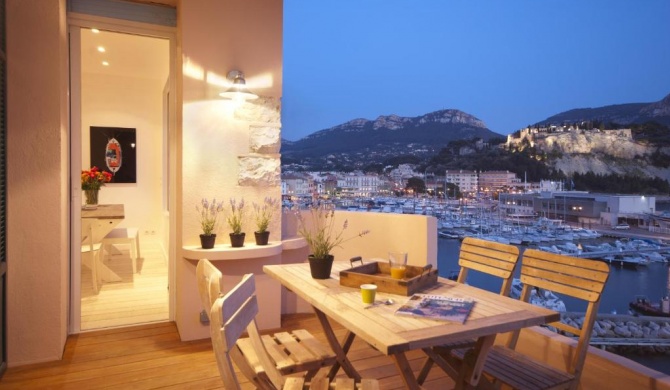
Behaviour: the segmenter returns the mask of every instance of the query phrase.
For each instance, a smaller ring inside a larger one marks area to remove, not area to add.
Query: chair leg
[[[97,262],[98,264],[100,254],[102,250],[102,246],[99,250],[89,252],[90,258],[89,262],[91,270],[92,287],[95,293],[98,294],[99,290],[100,283],[99,276],[97,268]]]
[[[139,232],[135,237],[134,240],[134,245],[135,251],[133,259],[133,272],[137,274],[137,264],[136,266],[137,259],[141,257],[140,252]]]
[[[137,273],[137,267],[136,263],[138,255],[137,240],[137,238],[135,238],[131,240],[130,247],[130,253],[132,262],[133,274]]]

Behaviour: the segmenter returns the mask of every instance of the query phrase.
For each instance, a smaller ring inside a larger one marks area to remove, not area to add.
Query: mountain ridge
[[[535,124],[537,126],[556,125],[568,123],[577,123],[591,121],[596,121],[622,125],[638,124],[646,122],[654,121],[670,127],[670,93],[662,99],[656,102],[646,103],[629,103],[609,105],[592,108],[578,108],[565,111],[551,116]]]
[[[444,109],[413,117],[404,117],[393,114],[380,116],[373,120],[361,118],[354,119],[327,129],[320,130],[297,141],[282,140],[282,158],[289,159],[317,158],[334,153],[343,153],[347,154],[366,153],[376,150],[384,149],[388,152],[392,151],[412,154],[418,150],[424,150],[435,153],[451,141],[468,138],[481,138],[485,140],[503,136],[488,129],[482,120],[457,109]]]
[[[506,137],[490,130],[481,119],[456,109],[444,109],[413,117],[404,117],[393,114],[379,116],[375,119],[356,118],[333,127],[316,132],[297,141],[282,140],[282,166],[287,170],[334,170],[371,169],[379,171],[386,166],[406,162],[427,166],[433,158],[439,155],[447,156],[451,163],[443,162],[441,166],[457,166],[466,162],[462,160],[466,153],[484,162],[482,153],[493,148],[490,140]],[[543,152],[549,157],[544,160],[547,168],[568,173],[590,171],[600,174],[642,171],[651,176],[670,178],[670,171],[666,165],[670,162],[670,94],[658,101],[650,103],[626,103],[593,108],[576,108],[552,116],[538,123],[538,127],[568,124],[579,131],[571,136],[577,138],[563,142],[561,136]],[[581,129],[615,129],[622,127],[631,127],[631,139],[600,140],[597,136],[581,136]],[[474,142],[462,142],[479,138],[485,141],[477,146]],[[494,160],[488,160],[487,166],[494,167],[498,165]],[[618,155],[624,150],[628,155]],[[570,142],[578,143],[570,146]]]

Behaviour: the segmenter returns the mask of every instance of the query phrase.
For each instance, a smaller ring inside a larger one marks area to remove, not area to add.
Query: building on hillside
[[[404,188],[404,184],[409,178],[413,177],[417,177],[422,176],[414,170],[415,166],[411,164],[401,164],[396,168],[389,172],[389,177],[394,181],[396,188]]]
[[[366,174],[359,172],[355,172],[344,176],[344,182],[343,191],[350,195],[357,196],[363,196],[367,197],[374,196],[379,192],[379,187],[381,182],[379,179],[379,175],[373,174]]]
[[[460,170],[445,170],[445,183],[451,183],[457,185],[461,193],[465,193],[468,192],[472,193],[477,192],[479,186],[477,173],[476,171]]]
[[[323,193],[330,195],[334,195],[338,193],[338,179],[337,175],[333,174],[327,174],[322,180],[322,185]]]
[[[314,187],[313,180],[310,176],[302,173],[284,173],[281,175],[282,187],[282,196],[297,197],[302,197],[311,196]]]
[[[518,133],[513,133],[508,135],[506,145],[508,147],[514,147],[518,146],[525,141],[531,146],[541,145],[545,143],[545,139],[553,135],[558,135],[562,133],[579,132],[584,134],[591,133],[600,133],[606,136],[614,136],[628,139],[632,139],[632,130],[628,128],[629,129],[585,129],[578,126],[559,126],[553,125],[546,127],[539,127],[525,128],[518,131]]]
[[[506,188],[520,187],[522,185],[521,180],[517,177],[515,173],[507,171],[483,171],[479,173],[479,189],[485,192],[494,191]]]
[[[442,197],[446,190],[446,184],[445,177],[437,175],[433,173],[428,173],[424,175],[424,180],[427,192],[432,195],[436,195]]]

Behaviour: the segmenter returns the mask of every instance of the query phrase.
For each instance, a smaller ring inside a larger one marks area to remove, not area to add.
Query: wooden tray
[[[395,279],[390,276],[390,265],[386,262],[371,262],[348,269],[340,272],[340,285],[351,287],[358,287],[362,284],[373,284],[377,285],[377,291],[401,295],[409,296],[437,283],[438,273],[437,269],[432,269],[432,265],[421,267],[408,265],[406,268],[406,274],[404,279]]]

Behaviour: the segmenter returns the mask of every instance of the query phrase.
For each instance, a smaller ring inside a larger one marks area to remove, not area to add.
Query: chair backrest
[[[597,314],[601,295],[609,275],[609,266],[603,262],[557,254],[532,249],[528,249],[523,252],[521,271],[521,280],[523,287],[520,299],[528,302],[531,295],[532,289],[544,289],[583,300],[588,303],[581,330],[560,322],[555,322],[550,325],[579,337],[578,345],[568,367],[568,372],[574,375],[577,382],[580,377]],[[519,333],[510,342],[509,346],[514,347]]]
[[[199,293],[203,307],[204,307],[208,316],[211,308],[214,303],[221,295],[221,284],[222,274],[208,259],[200,259],[196,268],[196,275]]]
[[[256,296],[254,274],[243,275],[241,282],[224,296],[217,299],[212,306],[210,313],[210,325],[213,347],[216,357],[218,367],[226,389],[241,389],[234,371],[231,357],[234,358],[236,353],[240,356],[235,346],[242,333],[246,331],[259,361],[271,383],[265,383],[264,388],[272,388],[281,389],[285,380],[272,361],[263,343],[256,324],[255,317],[259,310]]]
[[[508,296],[512,286],[514,270],[518,262],[519,254],[519,250],[516,246],[470,237],[466,237],[462,242],[459,254],[459,262],[460,270],[457,281],[461,283],[466,283],[469,270],[474,270],[495,276],[503,279],[500,294]]]

